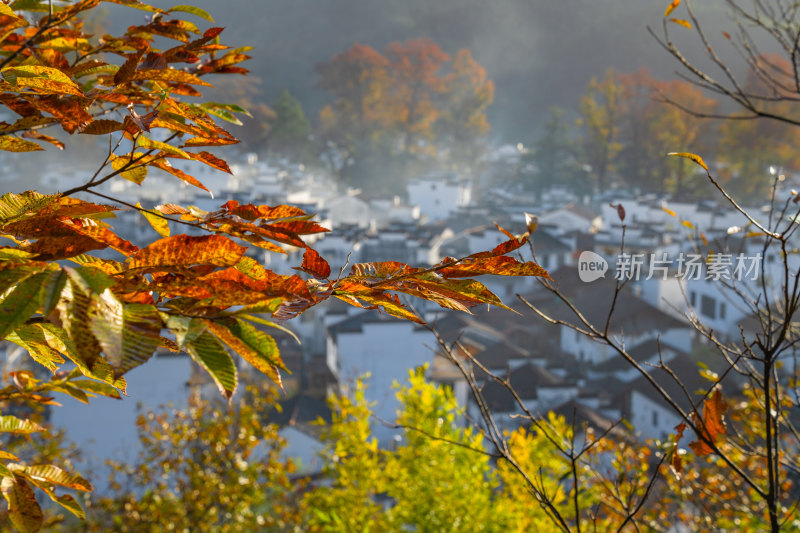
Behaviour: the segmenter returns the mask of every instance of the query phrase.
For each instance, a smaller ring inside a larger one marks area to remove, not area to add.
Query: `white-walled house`
[[[647,340],[656,339],[685,352],[691,351],[692,329],[687,321],[679,319],[657,308],[637,295],[630,285],[626,285],[620,293],[615,304],[609,328],[610,333],[627,346],[635,346]],[[573,304],[591,324],[602,330],[611,311],[616,281],[610,276],[588,283],[580,281],[575,267],[563,267],[557,271],[550,272],[556,283]],[[599,343],[571,328],[563,327],[559,330],[561,351],[574,357],[577,361],[596,365],[604,362],[617,353],[603,343]],[[556,317],[574,324],[577,319],[568,307],[545,291],[541,291],[531,297],[537,305]]]
[[[564,379],[550,372],[542,366],[531,363],[527,363],[501,376],[507,378],[525,408],[523,408],[506,387],[492,380],[487,380],[482,387],[483,398],[494,416],[499,428],[512,430],[522,425],[529,425],[530,421],[519,417],[525,414],[525,409],[532,413],[544,413],[562,404],[578,397],[579,391],[577,384]],[[471,396],[467,410],[472,420],[481,420],[481,412]]]
[[[347,318],[329,327],[327,331],[327,361],[330,369],[345,390],[353,385],[359,377],[369,376],[364,380],[367,387],[365,395],[368,402],[374,403],[373,431],[382,446],[388,445],[399,432],[388,427],[382,421],[392,424],[395,420],[399,405],[395,395],[394,384],[407,382],[409,371],[422,365],[433,363],[434,355],[432,348],[435,342],[429,331],[412,322],[399,320],[374,310],[369,310]]]
[[[445,219],[458,209],[470,205],[472,188],[470,183],[459,179],[452,173],[443,172],[441,173],[434,173],[424,177],[412,180],[407,187],[409,205],[419,207],[421,216],[426,217],[430,221]]]
[[[371,226],[371,211],[369,203],[353,194],[349,194],[334,197],[328,200],[325,205],[330,220],[331,228],[336,228],[346,225],[367,228]]]
[[[654,439],[665,439],[670,435],[675,433],[675,428],[682,420],[651,383],[642,376],[629,384],[618,396],[618,401],[621,405],[624,418],[628,420],[634,428],[635,433],[641,440]],[[678,355],[668,364],[671,374],[660,368],[647,368],[652,377],[667,394],[687,413],[702,403],[703,395],[713,384],[700,376],[698,364],[686,355]],[[691,405],[685,391],[691,391],[693,405]],[[691,438],[691,431],[686,433]],[[680,385],[674,378],[680,380]]]

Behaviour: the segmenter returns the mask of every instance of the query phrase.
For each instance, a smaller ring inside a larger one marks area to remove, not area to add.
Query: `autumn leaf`
[[[672,152],[667,154],[669,156],[676,156],[685,158],[689,159],[694,162],[698,165],[702,167],[708,174],[709,170],[708,167],[701,157],[697,155],[692,153],[682,152]]]
[[[319,279],[327,279],[331,273],[331,267],[315,250],[309,247],[305,249],[302,265],[299,269],[310,274]]]
[[[684,19],[672,18],[670,18],[669,21],[680,25],[688,29],[691,29],[692,27],[690,22]]]
[[[176,266],[186,266],[198,264],[204,264],[224,267],[236,265],[247,249],[236,244],[230,238],[215,235],[194,237],[185,235],[177,235],[156,241],[140,251],[133,256],[129,265],[130,269],[156,268],[165,269]]]
[[[695,411],[691,415],[692,421],[696,425],[698,432],[698,440],[688,444],[697,457],[711,455],[715,451],[708,443],[717,443],[722,436],[726,433],[725,423],[723,418],[727,409],[727,405],[722,396],[721,390],[717,387],[704,402],[702,418]]]
[[[681,0],[673,0],[666,9],[664,15],[664,17],[668,17],[680,4]]]

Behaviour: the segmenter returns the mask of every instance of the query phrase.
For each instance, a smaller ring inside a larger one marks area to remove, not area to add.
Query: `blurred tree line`
[[[670,193],[674,198],[694,200],[713,194],[704,174],[698,173],[690,161],[680,158],[666,158],[668,152],[704,153],[706,159],[716,163],[716,171],[728,191],[737,196],[750,196],[765,192],[771,182],[770,165],[787,173],[800,169],[800,160],[795,148],[800,140],[800,130],[789,123],[758,118],[718,121],[720,104],[694,84],[682,80],[664,81],[653,78],[646,68],[633,73],[621,73],[609,69],[602,79],[591,79],[572,119],[563,108],[553,108],[541,134],[522,155],[517,177],[526,189],[538,193],[554,184],[561,184],[584,194],[588,191],[601,192],[612,187],[625,187],[643,192]],[[775,115],[790,116],[791,102],[777,101],[770,104]],[[754,70],[747,79],[747,86],[754,90],[763,82]],[[774,66],[781,58],[763,56],[762,60]],[[790,72],[789,65],[777,65],[778,72]]]
[[[332,421],[327,425],[320,419],[318,435],[324,444],[322,474],[300,475],[278,427],[267,422],[280,397],[275,388],[251,386],[234,404],[193,396],[187,409],[143,413],[138,420],[140,455],[132,462],[112,462],[108,491],[84,494],[85,522],[50,508],[44,531],[67,533],[110,531],[125,532],[193,531],[244,532],[461,531],[503,532],[556,531],[553,515],[603,531],[623,529],[632,513],[636,526],[663,532],[680,520],[690,528],[734,526],[757,530],[766,525],[765,517],[748,509],[756,499],[747,486],[727,479],[726,467],[713,457],[696,458],[692,467],[678,470],[664,462],[675,442],[638,444],[621,426],[608,431],[550,414],[529,428],[524,426],[508,435],[514,464],[498,459],[485,444],[483,435],[470,426],[450,389],[428,382],[421,367],[395,393],[402,404],[396,422],[402,437],[394,449],[380,449],[370,429],[376,422],[359,381],[347,395],[331,397]],[[40,448],[32,439],[17,439],[11,449],[47,461],[76,456],[74,449],[66,453],[59,438]],[[752,432],[758,432],[757,397],[750,395],[731,405],[731,417]],[[538,471],[537,488],[549,495],[552,511],[540,505],[520,471]],[[592,444],[574,464],[562,450]],[[725,444],[727,451],[746,460],[746,453]],[[754,459],[749,467],[755,475],[764,466]],[[2,531],[13,531],[6,522]]]

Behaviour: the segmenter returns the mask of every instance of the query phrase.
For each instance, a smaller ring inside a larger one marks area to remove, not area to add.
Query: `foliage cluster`
[[[158,349],[186,353],[210,375],[224,397],[230,399],[238,387],[236,355],[279,384],[283,364],[275,340],[265,331],[332,297],[362,308],[378,309],[398,318],[422,322],[398,297],[398,293],[433,301],[445,308],[465,311],[481,303],[504,307],[500,299],[471,277],[484,274],[547,276],[534,262],[521,262],[507,255],[526,243],[528,236],[511,236],[496,248],[422,269],[395,262],[357,264],[333,277],[329,264],[302,239],[326,230],[298,207],[225,203],[213,212],[171,204],[149,208],[128,204],[98,191],[97,187],[117,177],[142,185],[150,172],[161,171],[191,186],[207,190],[201,182],[171,163],[188,160],[230,173],[227,163],[204,148],[236,144],[237,139],[215,121],[239,122],[235,115],[247,112],[237,105],[214,102],[194,103],[210,74],[247,74],[239,64],[249,58],[246,48],[232,49],[220,43],[221,27],[200,30],[192,20],[214,21],[207,12],[184,4],[165,10],[134,0],[105,0],[149,13],[145,23],[131,26],[120,36],[87,34],[79,17],[100,5],[100,0],[57,2],[19,0],[0,6],[0,51],[0,100],[17,118],[0,123],[0,151],[39,152],[45,142],[64,149],[64,142],[43,132],[58,127],[69,134],[108,137],[107,156],[83,185],[49,195],[31,191],[0,196],[0,234],[8,244],[0,248],[0,338],[22,347],[49,375],[19,369],[12,385],[0,391],[5,409],[0,421],[1,433],[30,434],[43,428],[12,406],[24,402],[53,404],[53,393],[65,393],[84,402],[97,394],[117,398],[126,393],[125,373],[146,362]],[[84,513],[72,494],[57,495],[56,488],[91,491],[90,482],[55,465],[27,464],[9,451],[1,451],[0,476],[12,523],[22,531],[37,531],[45,521],[33,487],[80,517]],[[120,207],[79,199],[79,192],[138,210],[160,237],[142,248],[117,236],[109,222]],[[257,250],[286,254],[287,249],[303,249],[302,275],[278,275],[250,256]],[[198,237],[173,232],[186,226],[202,232]]]

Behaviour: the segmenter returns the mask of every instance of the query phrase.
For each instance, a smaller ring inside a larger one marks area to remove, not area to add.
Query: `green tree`
[[[296,507],[293,502],[294,494],[302,489],[302,483],[290,480],[295,465],[280,455],[286,443],[277,434],[278,427],[266,423],[266,418],[275,405],[278,395],[276,388],[250,386],[234,405],[194,395],[186,409],[142,413],[137,422],[141,452],[133,463],[111,462],[110,494],[87,502],[87,521],[74,526],[75,531],[108,531],[110,527],[119,532],[162,532],[166,524],[175,531],[202,530],[229,533],[281,530],[297,522]]]
[[[450,391],[425,381],[424,368],[410,373],[410,385],[400,387],[397,394],[402,406],[396,423],[402,430],[402,443],[394,450],[379,450],[376,439],[370,437],[370,410],[364,399],[363,385],[357,384],[351,396],[334,399],[334,422],[326,431],[329,485],[321,485],[309,492],[303,501],[310,531],[398,531],[406,529],[435,532],[476,531],[507,531],[511,520],[499,498],[497,476],[483,447],[481,434],[462,426],[463,408],[458,406]]]
[[[524,186],[538,194],[549,185],[559,184],[564,185],[576,192],[585,191],[586,181],[586,173],[579,164],[579,148],[577,142],[572,136],[571,126],[566,117],[566,113],[562,108],[554,107],[549,110],[549,117],[543,128],[541,136],[534,142],[531,152],[522,155],[520,167],[521,178]]]
[[[283,90],[278,99],[271,105],[275,116],[269,121],[270,130],[266,140],[268,149],[273,152],[301,162],[312,162],[314,158],[313,148],[310,139],[312,132],[311,126],[303,110],[300,102],[290,94],[288,90]]]

